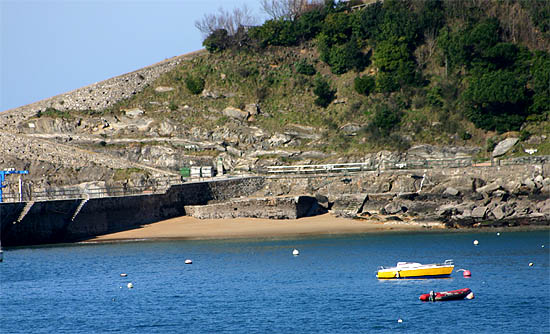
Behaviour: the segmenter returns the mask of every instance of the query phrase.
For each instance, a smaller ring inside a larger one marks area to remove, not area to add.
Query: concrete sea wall
[[[71,242],[86,239],[94,236],[128,229],[170,218],[186,215],[186,206],[193,205],[204,205],[211,201],[224,201],[234,197],[251,195],[263,186],[264,179],[259,177],[252,177],[203,182],[190,183],[172,186],[165,194],[157,194],[86,199],[78,199],[20,203],[0,203],[1,240],[3,246],[16,246]]]

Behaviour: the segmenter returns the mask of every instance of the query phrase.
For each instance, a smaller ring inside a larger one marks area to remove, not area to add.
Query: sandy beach
[[[147,225],[131,230],[99,236],[89,240],[95,242],[140,239],[217,239],[240,238],[273,238],[320,235],[341,234],[374,233],[397,231],[441,231],[442,227],[427,228],[421,224],[406,224],[402,222],[375,222],[364,220],[356,220],[334,217],[330,213],[318,216],[287,220],[277,220],[250,218],[220,219],[201,219],[185,216],[171,219]]]

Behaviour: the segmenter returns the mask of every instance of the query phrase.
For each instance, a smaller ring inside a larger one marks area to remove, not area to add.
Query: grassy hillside
[[[294,148],[330,152],[351,157],[384,149],[402,151],[421,143],[440,145],[477,146],[484,148],[479,158],[486,157],[498,141],[508,136],[521,138],[520,148],[537,148],[539,154],[550,154],[550,120],[550,73],[549,34],[550,2],[544,1],[383,1],[354,12],[346,5],[331,3],[313,8],[294,19],[272,19],[260,26],[229,36],[221,30],[214,31],[203,43],[211,53],[190,60],[160,78],[150,87],[103,113],[116,114],[136,106],[152,117],[170,120],[186,128],[199,127],[207,131],[230,126],[251,125],[270,133],[281,133],[293,125],[313,127],[321,139],[302,139]],[[258,105],[260,112],[239,123],[221,113],[227,106],[244,110],[250,104]],[[160,85],[174,90],[158,92]],[[511,155],[526,154],[520,149],[516,149]]]

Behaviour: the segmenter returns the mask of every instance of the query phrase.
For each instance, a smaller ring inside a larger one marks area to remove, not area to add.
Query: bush
[[[326,14],[324,10],[311,10],[301,15],[297,20],[296,25],[297,35],[303,40],[309,40],[316,37],[317,34],[321,31]]]
[[[376,37],[380,35],[380,31],[384,17],[385,11],[382,2],[376,2],[359,11],[352,12],[351,25],[352,25],[353,33],[357,36],[361,38],[368,39],[376,39]]]
[[[297,62],[294,65],[296,72],[301,74],[310,76],[315,74],[316,72],[314,66],[309,63],[304,59],[302,59]]]
[[[223,29],[217,29],[210,34],[203,42],[203,46],[211,53],[219,52],[227,49],[231,42],[231,38],[228,34],[227,30]]]
[[[315,101],[315,104],[321,107],[325,108],[334,100],[336,91],[331,89],[330,84],[319,75],[315,80],[314,84],[314,88],[313,92],[317,97]]]
[[[374,90],[375,85],[375,81],[374,77],[366,75],[364,76],[359,76],[354,79],[354,88],[357,93],[367,96]]]
[[[469,85],[462,95],[462,98],[466,106],[466,116],[478,127],[486,130],[502,132],[519,130],[527,115],[527,93],[525,87],[526,83],[526,79],[516,75],[514,72],[500,70],[470,77]]]
[[[492,152],[496,146],[498,142],[498,138],[492,137],[488,139],[487,138],[486,145],[486,151],[488,152]]]
[[[550,113],[550,54],[545,52],[536,52],[533,58],[533,64],[530,69],[531,74],[531,78],[529,83],[532,88],[533,94],[532,98],[533,102],[530,108],[530,114],[539,114]]]
[[[358,41],[355,39],[353,39],[348,42],[344,44],[340,45],[334,45],[329,49],[328,59],[327,63],[331,66],[331,71],[335,74],[342,74],[347,72],[352,69],[356,69],[357,71],[361,71],[364,67],[366,62],[366,58],[361,51],[358,45]]]
[[[173,101],[171,101],[169,105],[169,109],[172,111],[174,111],[178,109],[178,105]]]
[[[399,83],[394,78],[391,73],[387,72],[379,72],[376,77],[375,82],[376,89],[378,92],[387,93],[397,91],[400,87]]]
[[[472,137],[472,136],[469,132],[465,131],[460,131],[459,135],[461,139],[466,141],[471,139]]]
[[[257,41],[260,47],[264,48],[270,45],[279,46],[290,46],[298,44],[298,37],[295,25],[292,21],[281,19],[276,20],[267,20],[262,26],[254,27],[249,30],[249,37]]]
[[[185,78],[185,83],[187,88],[191,93],[196,95],[200,94],[203,90],[205,85],[205,80],[199,77],[195,77],[191,75],[190,75]]]
[[[375,65],[379,68],[380,72],[377,78],[377,87],[380,92],[391,92],[396,90],[402,86],[413,83],[415,79],[415,68],[416,66],[407,45],[400,40],[391,39],[379,43],[375,51],[373,60]]]
[[[525,141],[529,139],[531,135],[530,131],[524,129],[520,131],[520,135],[519,138],[521,142]]]
[[[387,135],[400,123],[402,116],[402,112],[396,108],[393,108],[388,105],[384,104],[384,105],[377,106],[376,111],[374,117],[371,122],[371,126],[379,130],[382,135]]]
[[[428,103],[432,106],[437,107],[442,107],[443,105],[443,101],[441,95],[442,91],[441,87],[437,86],[433,86],[435,87],[430,88],[427,93],[426,95]]]

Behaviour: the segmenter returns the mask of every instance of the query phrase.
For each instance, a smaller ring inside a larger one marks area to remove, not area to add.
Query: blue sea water
[[[9,249],[4,251],[4,262],[0,264],[0,333],[7,333],[370,333],[550,333],[550,235],[548,231],[484,233],[375,234],[274,240],[264,239],[201,241],[155,241],[96,244],[81,244]],[[374,276],[379,265],[393,265],[398,261],[439,262],[454,258],[456,267],[450,279],[380,281]],[[419,302],[419,295],[431,291],[455,290],[461,288],[471,288],[476,299],[431,303]],[[470,269],[473,277],[465,278],[456,269]],[[300,256],[291,255],[294,248],[300,249]],[[193,264],[185,266],[184,259],[193,259]],[[472,245],[476,238],[480,245]]]

